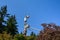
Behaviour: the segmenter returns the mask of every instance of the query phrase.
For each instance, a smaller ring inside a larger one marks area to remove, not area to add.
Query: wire
[[[39,29],[30,27],[30,29],[40,31]]]

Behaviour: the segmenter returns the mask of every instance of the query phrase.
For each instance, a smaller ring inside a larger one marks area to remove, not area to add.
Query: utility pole
[[[24,19],[24,29],[23,33],[26,37],[27,31],[27,29],[31,26],[28,25],[27,21],[30,16],[25,16]]]

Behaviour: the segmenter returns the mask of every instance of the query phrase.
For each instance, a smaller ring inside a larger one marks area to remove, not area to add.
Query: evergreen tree
[[[14,35],[18,33],[17,27],[17,23],[16,20],[15,15],[11,15],[13,16],[8,17],[7,22],[8,33],[9,33],[14,36]]]
[[[2,8],[1,6],[0,13],[0,32],[1,34],[4,30],[5,26],[3,23],[7,22],[3,19],[8,15],[7,12],[7,6],[3,6]]]
[[[33,32],[31,32],[30,36],[35,36],[37,35]]]
[[[31,32],[30,36],[27,36],[27,40],[36,40],[36,34],[33,32]]]
[[[27,40],[27,37],[22,34],[18,34],[14,36],[14,40]]]

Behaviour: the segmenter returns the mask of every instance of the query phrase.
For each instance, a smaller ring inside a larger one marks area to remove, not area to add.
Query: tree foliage
[[[6,17],[7,13],[6,14],[7,10],[7,6],[3,6],[2,8],[1,6],[0,13],[0,32],[1,34],[4,29],[5,25],[2,24],[5,22],[4,18]]]
[[[0,40],[13,40],[12,36],[10,34],[6,34],[8,33],[4,31],[1,35],[0,33]]]
[[[15,15],[11,15],[13,16],[9,16],[7,20],[7,23],[8,33],[12,33],[10,34],[13,35],[13,36],[18,33],[17,24],[15,17]]]
[[[18,34],[14,36],[14,40],[27,40],[27,37],[22,34]]]
[[[60,40],[60,26],[56,26],[58,25],[52,23],[50,24],[44,24],[46,23],[42,24],[42,25],[44,28],[44,30],[40,32],[39,36],[38,36],[37,40]]]
[[[7,14],[7,6],[2,6],[0,10],[0,33],[3,33],[3,31],[7,31],[5,32],[9,33],[14,36],[14,35],[18,33],[17,25],[17,21],[16,20],[15,15],[11,15],[10,17],[10,14]],[[6,18],[7,18],[7,19],[6,20]]]

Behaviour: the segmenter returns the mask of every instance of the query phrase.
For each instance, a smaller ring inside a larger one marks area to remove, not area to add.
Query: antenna
[[[27,31],[27,29],[30,28],[30,29],[40,31],[39,29],[30,27],[30,26],[27,22],[27,21],[30,16],[28,16],[28,15],[24,17],[24,29],[23,33],[26,37]]]
[[[27,22],[27,21],[30,16],[29,17],[28,15],[24,17],[24,32],[23,33],[26,37],[27,31],[27,30],[30,26]]]

